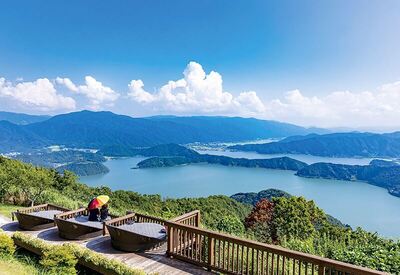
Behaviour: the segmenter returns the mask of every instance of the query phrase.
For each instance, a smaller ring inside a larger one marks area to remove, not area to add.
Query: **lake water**
[[[283,190],[293,195],[303,196],[316,202],[318,206],[337,218],[353,227],[360,226],[367,230],[377,232],[383,236],[400,238],[400,198],[389,195],[386,189],[374,186],[361,182],[354,182],[303,178],[295,176],[293,171],[274,170],[257,168],[228,167],[217,165],[200,164],[166,168],[140,169],[130,169],[145,158],[135,157],[109,160],[104,164],[110,169],[109,174],[81,177],[81,181],[92,186],[106,185],[115,190],[119,189],[130,190],[145,194],[160,194],[164,197],[178,198],[183,197],[202,197],[217,194],[231,195],[240,192],[256,192],[270,188],[275,188]],[[321,158],[309,156],[297,156],[298,159],[309,163],[321,161],[356,164],[367,164],[371,159],[343,159]],[[267,156],[254,153],[207,151],[206,153],[224,154],[236,157],[246,157],[251,158],[260,157],[264,158]]]

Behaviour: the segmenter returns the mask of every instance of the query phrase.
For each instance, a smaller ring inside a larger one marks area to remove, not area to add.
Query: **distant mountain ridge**
[[[26,150],[24,149],[29,148],[37,148],[42,147],[48,145],[48,141],[44,139],[36,134],[20,126],[7,121],[0,121],[0,152],[5,152]]]
[[[4,120],[19,125],[25,125],[29,124],[43,121],[48,119],[52,116],[42,115],[32,115],[20,113],[16,113],[10,112],[0,111],[0,121]]]
[[[135,118],[123,115],[118,115],[111,112],[100,112],[82,111],[54,116],[46,120],[26,125],[15,125],[14,136],[20,143],[15,148],[31,149],[32,145],[37,146],[44,144],[62,144],[70,147],[89,148],[107,148],[111,151],[117,148],[120,154],[124,151],[139,147],[149,147],[160,144],[171,143],[183,144],[195,142],[230,142],[270,138],[280,138],[292,135],[302,135],[314,132],[324,133],[326,130],[314,128],[309,129],[289,124],[251,118],[227,117],[207,117],[201,116],[185,117],[162,116],[143,118]],[[22,136],[30,135],[32,144],[23,140]],[[0,151],[7,151],[11,147],[0,144]]]
[[[297,154],[306,154],[318,156],[335,157],[400,157],[400,132],[383,134],[365,133],[337,133],[320,135],[316,134],[312,134],[304,136],[293,136],[276,142],[261,144],[257,144],[235,145],[228,148],[243,151],[253,151],[265,154],[280,154],[284,153]]]

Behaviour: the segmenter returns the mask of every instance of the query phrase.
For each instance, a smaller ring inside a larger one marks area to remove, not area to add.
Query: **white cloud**
[[[288,92],[283,99],[276,99],[266,103],[267,109],[266,116],[274,119],[286,121],[303,125],[314,125],[326,127],[336,127],[340,126],[355,127],[376,127],[387,128],[400,126],[400,81],[383,85],[374,92],[366,91],[357,93],[348,91],[341,91],[333,92],[325,96],[313,96],[309,97],[305,96],[298,90]]]
[[[254,91],[240,93],[237,97],[223,90],[222,78],[219,73],[212,71],[207,75],[200,64],[191,61],[183,72],[184,78],[174,81],[170,81],[159,89],[154,93],[147,92],[144,88],[144,84],[142,80],[132,80],[128,86],[129,90],[128,97],[141,104],[152,107],[156,110],[178,113],[189,113],[230,114],[241,115],[258,114],[263,112],[265,108],[263,104]]]
[[[57,77],[56,83],[63,85],[69,90],[75,93],[83,95],[89,99],[90,104],[88,107],[91,109],[97,110],[104,104],[108,106],[112,106],[115,101],[119,98],[119,94],[109,87],[105,86],[100,82],[91,76],[85,76],[85,85],[81,85],[77,86],[68,78],[63,78]]]
[[[50,80],[46,78],[38,79],[32,82],[21,82],[14,84],[8,81],[4,78],[0,78],[0,96],[18,104],[19,105],[24,108],[28,108],[41,111],[68,110],[72,110],[76,108],[76,103],[74,99],[70,97],[66,97],[58,93],[53,84]]]

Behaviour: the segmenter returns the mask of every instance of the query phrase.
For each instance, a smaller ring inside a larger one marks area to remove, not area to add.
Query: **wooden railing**
[[[52,204],[46,203],[48,204],[43,204],[25,208],[16,210],[16,212],[23,214],[27,214],[41,211],[54,210],[64,211],[68,211],[71,209],[69,209]],[[12,212],[12,219],[14,222],[15,218],[15,214],[16,213]]]
[[[239,274],[270,275],[284,274],[297,275],[329,275],[359,275],[363,274],[368,275],[387,274],[385,273],[341,262],[290,250],[280,247],[240,238],[184,224],[174,221],[166,221],[165,224],[167,228],[168,232],[167,255],[215,271],[221,272],[227,274]]]
[[[143,214],[136,213],[135,216],[135,222],[142,223],[146,222],[149,223],[155,223],[163,225],[165,224],[165,220],[163,219],[152,216],[147,215]]]
[[[190,225],[195,227],[199,227],[200,225],[200,211],[198,210],[194,210],[194,211],[187,213],[172,219],[169,221],[176,222],[182,224]]]
[[[52,204],[40,204],[42,205],[38,205],[26,208],[20,209],[17,210],[17,212],[25,214],[42,211],[52,210],[69,211],[69,209]]]
[[[136,213],[129,213],[123,216],[111,219],[112,220],[105,221],[105,224],[113,226],[119,226],[124,224],[128,224],[132,222],[136,222],[141,223],[146,222],[151,223],[155,223],[159,224],[164,225],[165,221],[163,219],[147,215]]]
[[[276,246],[240,238],[200,228],[200,212],[197,210],[182,215],[168,221],[148,215],[133,213],[106,222],[106,224],[117,226],[131,222],[148,222],[162,224],[167,228],[168,237],[167,244],[167,255],[208,269],[226,274],[280,275],[360,275],[376,275],[385,273],[333,260],[291,250]]]
[[[67,220],[81,215],[86,216],[90,213],[89,212],[87,209],[88,208],[79,208],[79,209],[68,211],[61,213],[57,215],[56,216],[57,219]]]

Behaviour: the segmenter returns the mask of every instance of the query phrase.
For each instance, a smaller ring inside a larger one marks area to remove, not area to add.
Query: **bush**
[[[0,232],[0,256],[10,256],[14,254],[15,250],[15,246],[13,241],[11,237],[6,234],[2,232]]]
[[[35,238],[31,236],[20,232],[17,232],[13,234],[12,239],[23,243],[28,245],[33,248],[39,250],[43,252],[50,249],[52,245],[48,244],[45,242],[39,239]]]
[[[238,235],[240,236],[243,235],[245,230],[244,225],[240,219],[234,216],[226,216],[224,217],[223,217],[217,222],[216,227],[217,230],[231,234]]]
[[[77,263],[77,259],[71,249],[65,245],[60,246],[58,245],[54,245],[49,249],[45,250],[42,256],[40,263],[50,274],[63,274],[67,275],[71,274],[72,275],[77,273],[75,267]]]
[[[107,270],[110,274],[133,275],[144,275],[145,273],[139,269],[132,268],[117,260],[108,258],[98,253],[77,245],[75,244],[66,243],[62,245],[52,245],[31,236],[18,232],[13,235],[13,239],[17,240],[26,244],[35,249],[42,251],[43,255],[40,264],[51,274],[77,274],[75,267],[78,261],[80,261],[95,265],[102,269]]]
[[[132,268],[126,265],[121,262],[114,259],[110,259],[104,256],[103,255],[81,247],[75,244],[63,244],[71,251],[73,251],[74,255],[82,261],[95,265],[102,269],[107,270],[107,273],[114,273],[124,275],[145,275],[144,271],[137,269]]]

